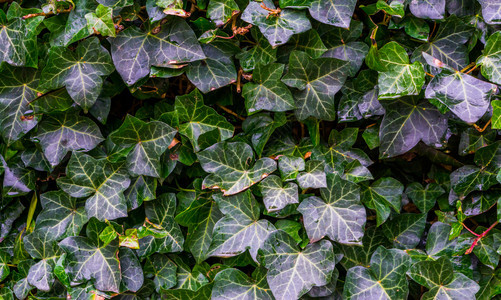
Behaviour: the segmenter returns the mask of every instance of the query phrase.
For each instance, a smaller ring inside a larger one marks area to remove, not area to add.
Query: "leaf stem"
[[[48,16],[61,13],[68,13],[72,11],[73,10],[73,6],[71,4],[68,9],[58,9],[54,12],[55,11],[51,11],[47,13],[41,12],[43,13],[38,13],[30,14],[23,16],[22,19],[27,19],[40,16]]]
[[[219,104],[217,104],[218,107],[222,109],[226,112],[234,116],[240,120],[243,121],[246,119],[243,117],[242,117],[231,110]]]
[[[496,221],[487,229],[482,233],[480,234],[474,234],[477,236],[473,242],[471,246],[465,253],[466,254],[471,254],[475,247],[481,239],[487,235],[495,226],[499,224],[499,221]],[[466,226],[465,228],[467,228]]]

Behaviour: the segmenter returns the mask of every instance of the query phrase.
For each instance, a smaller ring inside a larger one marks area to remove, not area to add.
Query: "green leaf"
[[[297,177],[297,181],[301,189],[314,188],[327,188],[327,181],[325,169],[325,162],[318,160],[310,160],[305,163],[304,172],[300,172]]]
[[[111,220],[127,216],[127,208],[123,192],[130,185],[130,180],[121,164],[112,164],[103,159],[95,159],[88,155],[74,152],[66,168],[66,177],[57,178],[57,183],[60,188],[71,196],[78,198],[87,198],[85,207],[88,217],[95,217],[100,220]]]
[[[207,8],[207,13],[211,20],[219,27],[226,23],[230,20],[232,16],[240,12],[239,7],[234,0],[211,0]]]
[[[150,66],[167,67],[175,67],[175,65],[203,59],[205,56],[193,32],[184,20],[177,18],[172,18],[170,21],[160,27],[159,32],[155,34],[158,29],[152,28],[148,28],[147,32],[142,31],[135,27],[129,27],[120,33],[111,42],[111,51],[114,63],[119,73],[127,85],[132,85],[142,78],[148,75],[150,71]],[[131,53],[136,53],[134,57],[130,57]]]
[[[25,168],[20,161],[9,161],[9,165],[5,162],[4,158],[0,155],[0,162],[3,167],[4,171],[3,182],[3,186],[2,193],[3,197],[13,197],[22,196],[27,194],[31,191],[35,189],[35,182],[36,180],[34,171]]]
[[[144,276],[142,267],[134,251],[128,248],[121,247],[119,251],[120,266],[122,279],[121,285],[122,285],[124,289],[136,292],[141,288],[144,282]]]
[[[219,47],[214,44],[202,45],[202,48],[206,56],[206,60],[200,61],[192,62],[187,69],[186,74],[189,80],[199,89],[204,93],[207,93],[236,82],[237,78],[237,72],[231,57],[234,54],[230,42],[226,50],[224,43]]]
[[[403,47],[396,42],[390,42],[383,47],[379,51],[381,66],[386,70],[383,72],[379,72],[378,82],[379,92],[378,99],[390,99],[399,98],[406,95],[418,95],[425,81],[425,75],[424,70],[420,62],[414,62],[413,64],[409,64],[409,59],[407,53]]]
[[[480,0],[477,2],[479,2],[482,8],[482,15],[487,24],[500,24],[501,22],[501,4],[494,0]]]
[[[321,286],[326,285],[330,281],[335,264],[335,258],[331,242],[324,240],[314,243],[308,245],[302,250],[297,246],[295,240],[289,235],[283,231],[278,230],[270,234],[259,251],[259,261],[268,269],[267,280],[275,299],[297,299],[308,292],[314,286]]]
[[[409,256],[404,251],[396,249],[387,250],[380,246],[373,254],[370,261],[370,268],[359,266],[354,267],[348,270],[344,291],[344,296],[350,299],[363,299],[375,297],[379,299],[407,299],[409,291],[407,282],[406,273],[411,264]]]
[[[276,164],[271,158],[262,158],[258,160],[253,164],[254,156],[251,147],[245,143],[239,142],[227,143],[229,142],[220,142],[204,150],[197,153],[197,156],[203,169],[210,174],[203,180],[202,188],[216,189],[220,189],[225,196],[238,193],[248,188],[254,184],[260,181],[276,170]]]
[[[37,230],[29,234],[24,237],[24,243],[26,251],[34,258],[39,260],[38,262],[31,266],[27,277],[28,283],[34,286],[41,291],[50,291],[50,290],[55,278],[53,273],[53,269],[55,265],[55,259],[60,253],[59,247],[50,232],[42,230]]]
[[[336,0],[332,1],[328,0],[313,0],[309,5],[309,11],[312,17],[318,21],[326,24],[344,28],[349,29],[351,20],[356,4],[356,0]]]
[[[361,245],[349,245],[339,244],[339,248],[343,254],[343,258],[342,258],[341,263],[347,270],[356,266],[362,266],[368,268],[370,267],[370,260],[372,255],[376,250],[380,246],[388,246],[387,240],[381,231],[376,229],[378,228],[374,226],[366,228],[364,236],[363,236]]]
[[[87,227],[87,237],[77,236],[68,237],[59,243],[60,248],[67,254],[68,263],[67,270],[73,283],[81,283],[92,279],[97,289],[104,291],[119,292],[119,285],[121,280],[120,263],[117,257],[118,249],[118,241],[113,241],[104,247],[97,239],[89,238],[98,234],[96,230],[99,225],[96,219],[92,219]]]
[[[311,24],[304,11],[284,8],[279,14],[269,14],[270,12],[262,7],[261,3],[270,9],[276,9],[275,5],[269,0],[265,0],[262,2],[251,1],[243,13],[241,17],[242,20],[258,27],[263,35],[265,36],[273,48],[283,44],[287,43],[292,35],[307,31],[311,28]]]
[[[438,147],[442,145],[447,128],[447,119],[433,106],[426,101],[419,101],[414,98],[403,98],[385,105],[386,113],[381,123],[379,136],[380,138],[380,158],[385,158],[392,157],[403,154],[412,149],[419,141],[423,141],[425,144]]]
[[[1,251],[0,252],[0,280],[4,281],[3,280],[10,274],[10,269],[8,265],[9,259],[10,258],[8,253]]]
[[[501,100],[494,100],[491,102],[492,108],[493,106],[492,124],[492,128],[495,129],[501,129]]]
[[[435,183],[431,183],[424,187],[418,182],[415,182],[407,186],[405,193],[413,202],[418,208],[423,213],[427,212],[434,207],[437,198],[446,192],[440,185]]]
[[[252,75],[253,82],[250,82],[244,85],[242,95],[245,98],[247,111],[249,115],[262,110],[278,112],[291,110],[295,108],[293,96],[285,84],[280,81],[285,66],[280,64],[271,64],[264,66],[257,64]]]
[[[481,66],[481,71],[483,76],[492,82],[497,84],[501,84],[501,36],[501,32],[496,32],[490,36],[486,43],[482,54],[477,60],[477,64]]]
[[[411,13],[415,16],[419,18],[426,19],[432,19],[434,20],[439,19],[443,19],[445,14],[445,10],[446,0],[411,0],[409,6]]]
[[[164,123],[159,121],[144,122],[128,114],[124,121],[120,127],[109,135],[109,139],[115,144],[125,151],[128,151],[127,160],[127,167],[130,174],[134,176],[144,175],[154,177],[160,177],[160,157],[167,149],[176,134],[176,130]]]
[[[445,64],[457,70],[462,70],[468,63],[467,47],[464,45],[470,38],[474,29],[464,23],[458,17],[448,17],[446,21],[441,24],[433,38],[427,43],[415,49],[412,55],[412,61],[418,60],[424,63],[425,60],[422,57],[422,53],[424,52],[436,58]]]
[[[153,278],[154,285],[157,292],[170,289],[170,288],[175,286],[177,282],[176,272],[178,267],[166,256],[158,253],[147,258],[145,266],[144,271],[146,278]]]
[[[365,211],[364,207],[360,204],[360,190],[357,185],[348,181],[341,179],[337,174],[327,174],[327,187],[320,190],[321,198],[314,196],[310,197],[302,201],[297,210],[303,215],[306,231],[311,242],[315,242],[327,236],[334,241],[345,244],[359,244],[364,232],[363,230],[366,220]]]
[[[393,242],[393,246],[400,249],[411,249],[417,246],[420,240],[425,228],[426,220],[426,214],[400,214],[395,217],[391,220],[387,222],[383,225],[383,231],[386,237]]]
[[[152,200],[156,198],[157,181],[155,178],[144,176],[139,176],[132,180],[130,185],[126,191],[124,191],[124,195],[126,200],[128,209],[131,210],[138,208],[144,201],[148,201]]]
[[[211,299],[243,299],[247,300],[256,299],[270,300],[274,298],[266,280],[266,269],[257,269],[253,273],[251,278],[241,271],[233,268],[229,268],[222,271],[217,274],[214,280],[214,285]]]
[[[90,109],[94,104],[101,91],[103,83],[103,76],[109,75],[114,69],[109,53],[99,42],[98,38],[91,38],[80,43],[74,52],[62,47],[52,47],[49,53],[49,60],[41,75],[40,88],[45,89],[57,89],[65,86],[72,99],[86,111]]]
[[[208,252],[210,256],[231,257],[242,253],[249,249],[252,258],[256,260],[258,249],[261,248],[269,233],[276,229],[268,220],[259,220],[259,216],[260,212],[258,204],[250,192],[248,190],[239,194],[227,197],[217,194],[213,196],[218,205],[218,207],[224,215],[214,226],[212,242]]]
[[[180,224],[187,227],[189,233],[185,244],[198,262],[201,262],[207,258],[209,248],[212,242],[213,236],[213,229],[216,223],[223,215],[219,209],[215,201],[209,197],[207,198],[201,197],[193,201],[190,206],[176,216],[175,220]]]
[[[39,129],[35,138],[40,142],[44,155],[52,167],[58,165],[69,151],[81,151],[86,152],[93,149],[104,140],[98,127],[94,122],[87,118],[80,116],[73,111],[68,111],[60,113],[48,114],[39,125]]]
[[[65,238],[69,236],[74,236],[78,235],[86,222],[88,218],[84,206],[75,199],[62,191],[51,191],[40,195],[40,201],[43,209],[38,216],[36,221],[38,229],[48,232],[57,240]]]
[[[435,261],[424,261],[416,263],[410,268],[409,273],[410,277],[419,284],[423,285],[430,290],[423,295],[423,299],[474,299],[476,293],[480,288],[478,284],[461,273],[454,272],[451,262],[445,256]]]
[[[145,214],[149,221],[155,225],[155,228],[161,230],[163,237],[146,236],[146,237],[139,239],[139,248],[138,255],[141,257],[146,257],[156,252],[161,253],[179,252],[183,250],[184,237],[178,224],[175,222],[174,217],[176,209],[176,198],[174,193],[166,193],[157,197],[156,201],[146,202],[145,205]]]
[[[485,113],[489,107],[491,96],[497,92],[497,86],[487,82],[479,80],[472,76],[456,71],[443,68],[441,73],[435,76],[427,86],[425,96],[429,99],[435,99],[447,107],[461,119],[468,123],[473,123],[479,120]],[[440,66],[441,62],[437,62],[437,59],[430,58],[436,64]]]
[[[298,188],[295,183],[288,183],[283,187],[282,181],[279,176],[274,175],[270,175],[261,182],[259,186],[263,195],[263,201],[268,212],[278,211],[282,209],[289,204],[299,203]]]
[[[261,34],[257,28],[253,27],[250,31],[252,36],[256,43],[253,47],[247,48],[242,52],[237,54],[236,57],[239,61],[242,68],[245,72],[251,71],[259,64],[263,65],[267,65],[271,63],[276,61],[277,57],[277,49],[272,47],[265,37]]]
[[[179,121],[179,133],[187,137],[193,146],[195,151],[201,150],[198,141],[200,136],[213,130],[218,130],[222,141],[230,138],[233,136],[234,128],[232,124],[227,121],[224,117],[220,115],[213,109],[204,105],[203,95],[197,90],[196,90],[187,95],[176,97],[175,108]]]
[[[404,17],[405,13],[405,8],[404,3],[399,0],[391,1],[390,3],[386,3],[384,0],[379,0],[376,4],[377,9],[383,10],[387,14],[397,17]],[[414,0],[412,3],[411,1],[411,8],[413,4],[416,8],[416,4]],[[445,5],[444,3],[444,7],[445,9]]]
[[[84,16],[87,20],[87,26],[91,34],[95,32],[99,32],[103,36],[107,36],[116,37],[115,26],[112,19],[113,15],[113,9],[106,7],[101,4],[100,3],[96,9],[95,13],[89,13]]]
[[[25,68],[17,68],[6,65],[0,74],[0,123],[1,135],[4,141],[9,145],[23,136],[37,125],[38,116],[29,116],[33,112],[28,104],[37,97],[37,93],[43,91],[38,89],[39,77],[39,73],[33,69]]]
[[[375,209],[377,213],[377,226],[378,226],[385,222],[391,213],[391,207],[398,213],[400,212],[402,194],[404,190],[404,186],[396,179],[389,177],[384,177],[379,179],[370,185],[362,185],[361,192],[361,200],[368,208]]]
[[[345,81],[348,74],[348,63],[332,58],[325,58],[311,59],[303,52],[293,51],[290,56],[289,67],[288,73],[281,79],[285,84],[298,90],[293,93],[297,108],[296,113],[298,119],[303,120],[310,116],[320,119],[327,120],[333,120],[335,117],[335,107],[334,96],[341,88]]]
[[[294,180],[298,176],[299,172],[305,170],[305,163],[303,157],[297,157],[286,155],[279,157],[278,162],[278,168],[280,172],[281,177],[283,181],[287,181]]]

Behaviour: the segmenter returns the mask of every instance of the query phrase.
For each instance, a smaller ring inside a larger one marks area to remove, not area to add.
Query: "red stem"
[[[488,232],[494,228],[498,223],[499,225],[499,221],[494,222],[489,228],[479,235],[478,234],[474,234],[477,235],[477,236],[473,242],[471,246],[465,253],[466,254],[470,254],[473,250],[480,240],[481,239],[486,236]],[[467,228],[466,225],[465,228]]]

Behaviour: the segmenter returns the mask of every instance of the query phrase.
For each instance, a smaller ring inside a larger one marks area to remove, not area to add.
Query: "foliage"
[[[501,141],[497,137],[501,128],[501,2],[497,0],[11,0],[0,0],[0,299],[6,299],[335,299],[499,299],[501,292]]]

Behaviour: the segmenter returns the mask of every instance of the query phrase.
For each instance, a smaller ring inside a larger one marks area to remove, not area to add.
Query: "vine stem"
[[[234,116],[242,121],[246,120],[244,119],[246,118],[242,117],[231,110],[219,104],[217,104],[218,107],[222,109],[226,112]]]
[[[499,224],[499,221],[496,221],[487,229],[482,233],[480,234],[472,233],[475,234],[477,236],[473,242],[471,246],[465,253],[466,254],[470,254],[481,239],[487,235],[495,226]],[[463,225],[466,228],[471,232],[467,227]]]
[[[47,16],[55,14],[63,13],[67,13],[72,11],[73,7],[71,4],[68,9],[57,9],[54,13],[53,11],[46,13],[35,13],[26,15],[22,17],[22,19],[26,19],[41,16]]]

